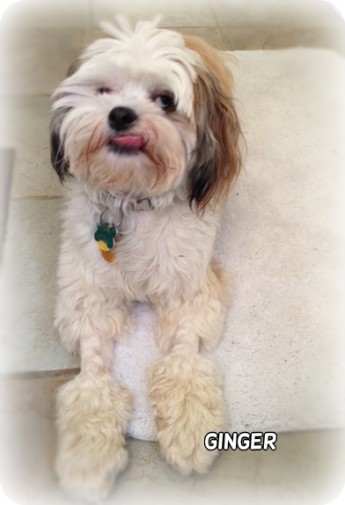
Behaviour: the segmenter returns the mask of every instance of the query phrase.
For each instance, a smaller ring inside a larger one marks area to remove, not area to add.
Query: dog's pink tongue
[[[142,137],[139,135],[127,135],[129,136],[124,136],[118,137],[112,140],[113,143],[119,146],[129,149],[139,149],[142,147],[143,143]]]

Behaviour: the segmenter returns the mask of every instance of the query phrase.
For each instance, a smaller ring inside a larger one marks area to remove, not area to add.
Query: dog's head
[[[133,30],[124,19],[118,18],[118,27],[103,25],[110,37],[98,40],[89,46],[72,66],[67,77],[55,91],[53,108],[55,112],[51,127],[51,161],[62,182],[68,173],[86,182],[91,187],[118,193],[130,194],[138,197],[162,195],[166,192],[184,188],[191,204],[200,209],[212,200],[227,194],[230,185],[239,168],[240,160],[238,148],[239,126],[231,95],[232,79],[218,52],[196,37],[186,37],[171,31],[157,28],[155,22],[139,22]]]

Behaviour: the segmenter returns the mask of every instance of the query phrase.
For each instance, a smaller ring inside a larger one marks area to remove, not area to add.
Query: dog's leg
[[[204,438],[207,432],[212,431],[218,432],[226,430],[226,418],[222,394],[222,386],[215,364],[198,353],[200,340],[210,347],[218,342],[221,331],[228,294],[228,284],[225,276],[217,265],[212,264],[209,270],[208,280],[193,299],[171,301],[157,306],[158,332],[162,350],[171,352],[153,366],[150,371],[150,398],[153,406],[161,451],[163,455],[171,465],[184,474],[189,474],[194,470],[200,473],[206,472],[217,454],[217,451],[207,451],[204,446]]]
[[[69,332],[69,336],[62,334],[62,341],[72,341],[79,349],[81,360],[81,370],[79,375],[58,390],[56,404],[58,443],[56,469],[61,485],[68,493],[91,501],[103,498],[108,494],[116,476],[127,464],[127,451],[125,447],[125,434],[131,408],[131,398],[129,392],[118,384],[111,375],[114,341],[124,329],[127,316],[126,309],[114,306],[104,294],[92,289],[92,295],[73,297],[79,302],[73,307],[69,306],[67,323],[60,319],[60,331]],[[73,296],[62,292],[59,300],[72,300]]]

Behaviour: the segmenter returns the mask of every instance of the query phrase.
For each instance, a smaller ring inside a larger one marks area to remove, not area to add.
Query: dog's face
[[[239,127],[236,114],[231,101],[231,76],[216,52],[197,38],[185,38],[174,32],[157,28],[153,22],[139,22],[133,30],[120,20],[120,28],[106,27],[111,37],[98,40],[86,49],[55,93],[54,115],[51,131],[52,162],[62,181],[68,173],[84,181],[93,188],[138,196],[158,196],[183,186],[187,192],[190,202],[202,207],[228,188],[239,167],[239,157],[237,145]]]

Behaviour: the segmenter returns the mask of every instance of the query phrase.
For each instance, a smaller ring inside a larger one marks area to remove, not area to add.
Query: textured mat
[[[342,313],[344,278],[344,237],[342,220],[344,215],[344,111],[345,67],[343,58],[331,51],[298,48],[278,51],[247,51],[235,53],[235,61],[230,64],[235,76],[237,102],[246,141],[245,167],[230,197],[216,245],[216,256],[228,269],[233,279],[233,295],[221,343],[210,355],[218,364],[224,378],[224,390],[229,416],[229,429],[236,431],[259,430],[299,430],[339,426],[343,423],[345,402],[343,387],[345,353],[341,340],[344,334],[344,317]],[[131,334],[115,350],[114,372],[135,396],[135,410],[129,434],[142,439],[155,439],[155,429],[147,396],[146,370],[150,363],[161,355],[154,344],[151,309],[138,305],[134,310],[136,324]]]

